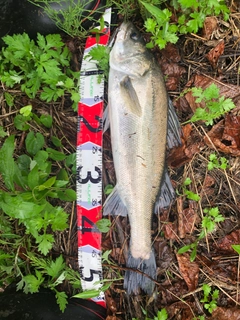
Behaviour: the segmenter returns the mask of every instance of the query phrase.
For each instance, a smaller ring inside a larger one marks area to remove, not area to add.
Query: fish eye
[[[132,32],[130,35],[130,38],[135,41],[139,40],[138,39],[138,34],[136,32]]]

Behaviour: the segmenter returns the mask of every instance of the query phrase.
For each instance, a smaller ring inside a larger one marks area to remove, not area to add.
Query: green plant
[[[218,158],[216,154],[214,153],[212,153],[211,155],[210,153],[208,165],[208,170],[213,170],[215,168],[221,169],[225,170],[228,166],[228,160],[224,157],[220,157],[220,161]]]
[[[203,218],[202,221],[202,227],[203,229],[200,235],[201,236],[202,234],[202,238],[206,233],[210,233],[214,231],[216,227],[216,223],[222,222],[226,219],[219,213],[219,209],[218,207],[213,207],[215,208],[206,208],[202,211],[206,214]]]
[[[82,24],[86,19],[87,15],[87,20],[93,24],[97,21],[92,14],[92,9],[86,9],[92,1],[90,0],[86,1],[78,0],[79,1],[73,0],[68,0],[67,5],[61,0],[27,0],[31,3],[43,9],[45,13],[49,16],[49,18],[55,22],[59,29],[63,30],[66,33],[72,37],[78,37],[83,38],[87,36],[88,32],[83,28]],[[56,6],[51,6],[52,2],[54,5],[59,4],[59,10],[56,10]],[[103,9],[94,8],[95,13]]]
[[[110,230],[111,222],[109,219],[101,219],[96,222],[97,228],[98,228],[100,232],[105,233],[109,231]]]
[[[193,320],[205,320],[205,316],[197,316],[199,317],[194,317]]]
[[[195,201],[199,201],[200,200],[200,196],[197,194],[187,189],[187,185],[188,187],[192,182],[192,180],[188,177],[187,177],[184,182],[183,185],[182,190],[183,188],[183,194],[186,195],[187,199]]]
[[[48,35],[45,37],[39,34],[37,36],[37,45],[26,33],[3,37],[6,47],[2,48],[2,52],[0,56],[0,66],[1,80],[7,87],[11,88],[16,85],[20,85],[21,91],[25,92],[29,98],[33,98],[39,93],[42,100],[49,102],[54,101],[68,93],[73,103],[73,107],[75,110],[79,99],[79,94],[77,88],[79,73],[71,71],[70,66],[70,53],[68,49],[61,40],[60,35]],[[10,106],[13,105],[13,99],[8,92],[4,97]]]
[[[218,0],[210,0],[212,1],[205,0],[201,1],[193,0],[172,0],[171,3],[174,9],[172,13],[168,8],[162,9],[155,5],[154,3],[145,1],[139,1],[148,13],[143,14],[145,22],[146,31],[152,33],[151,40],[147,46],[151,48],[156,45],[161,49],[165,47],[167,42],[176,43],[178,39],[178,34],[197,33],[199,29],[203,27],[204,20],[208,16],[223,14],[224,19],[227,20],[229,16],[229,10],[227,6]],[[147,17],[149,13],[151,17]]]
[[[76,153],[66,156],[63,152],[47,147],[45,137],[41,132],[28,131],[34,127],[41,128],[52,128],[52,117],[47,114],[38,117],[32,110],[32,105],[27,105],[19,110],[13,121],[16,128],[24,133],[25,143],[21,150],[22,154],[18,154],[15,142],[17,140],[14,135],[8,136],[2,128],[1,133],[3,143],[0,148],[0,172],[2,180],[0,191],[0,285],[6,285],[18,280],[17,289],[22,289],[26,293],[33,293],[38,291],[41,285],[54,291],[60,308],[63,312],[67,302],[65,293],[58,291],[57,286],[67,280],[73,287],[80,289],[79,275],[65,265],[61,256],[54,260],[46,257],[52,249],[54,241],[54,233],[67,229],[68,216],[62,207],[53,205],[53,199],[65,201],[76,201],[76,192],[70,188],[69,168],[75,165]],[[61,141],[52,135],[51,139],[56,148],[62,148]],[[56,160],[63,165],[55,166]]]
[[[109,69],[109,51],[110,51],[109,47],[101,45],[96,45],[98,46],[93,47],[90,51],[85,57],[86,60],[96,62],[96,67],[97,65],[98,69],[102,71],[104,73],[98,75],[98,82],[100,83],[104,74],[105,79],[108,79]]]
[[[228,98],[226,100],[224,96],[220,96],[219,88],[213,83],[208,87],[204,90],[201,88],[194,88],[190,89],[194,97],[196,97],[196,103],[204,102],[205,106],[204,108],[197,108],[194,114],[188,122],[205,121],[206,125],[212,125],[214,120],[222,116],[226,113],[233,109],[235,106],[232,100]]]
[[[107,7],[115,7],[120,15],[124,16],[125,19],[128,20],[134,16],[139,10],[138,0],[118,0],[120,1],[112,0],[107,0]]]
[[[156,317],[155,315],[153,319],[152,319],[147,316],[147,314],[146,310],[142,309],[143,312],[145,316],[145,320],[167,320],[168,318],[168,314],[166,309],[164,308],[160,310],[158,310]],[[137,318],[133,318],[132,320],[138,320]]]
[[[55,260],[37,257],[37,254],[28,253],[25,257],[29,259],[31,267],[34,267],[34,275],[33,273],[25,275],[22,275],[21,280],[17,284],[17,291],[22,289],[26,293],[35,293],[39,291],[40,286],[51,289],[55,293],[56,299],[61,311],[64,312],[67,304],[67,296],[65,292],[58,291],[57,287],[61,284],[66,280],[75,287],[79,289],[81,288],[80,279],[79,273],[73,270],[67,266],[63,259],[62,254]]]
[[[211,291],[211,287],[207,284],[203,284],[202,288],[204,295],[204,296],[200,301],[204,303],[204,308],[210,312],[208,313],[212,313],[217,307],[217,300],[219,296],[219,290],[215,289],[212,293]]]
[[[225,219],[219,212],[218,206],[213,208],[209,208],[211,209],[205,208],[203,211],[206,215],[203,217],[201,225],[202,230],[201,231],[197,239],[192,243],[188,245],[186,245],[179,249],[178,252],[180,254],[190,251],[190,260],[191,262],[195,260],[197,252],[198,242],[204,238],[206,234],[212,233],[215,229],[216,227],[216,223],[224,221]]]

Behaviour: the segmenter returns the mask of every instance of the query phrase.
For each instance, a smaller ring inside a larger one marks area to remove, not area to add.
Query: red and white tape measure
[[[99,289],[101,286],[100,282],[102,278],[101,247],[101,234],[96,226],[96,221],[101,220],[102,198],[102,135],[103,123],[102,125],[103,111],[104,79],[98,84],[98,75],[100,71],[97,68],[96,62],[92,60],[88,61],[84,58],[97,43],[95,36],[91,36],[87,39],[82,63],[80,77],[80,101],[78,107],[78,123],[77,146],[77,209],[78,231],[78,257],[81,281],[83,290],[88,290]],[[107,45],[109,39],[110,33],[111,9],[107,9],[104,15],[105,28],[104,32],[100,37],[98,44]],[[105,306],[104,294],[102,292],[99,297],[91,299],[100,305]]]

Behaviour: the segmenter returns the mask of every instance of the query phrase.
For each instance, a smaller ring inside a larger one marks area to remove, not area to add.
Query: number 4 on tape
[[[78,258],[81,281],[83,290],[97,290],[101,288],[102,273],[101,254],[101,234],[96,226],[96,222],[101,218],[102,200],[102,123],[103,109],[104,79],[98,84],[98,76],[100,72],[97,68],[96,64],[93,60],[88,61],[84,58],[93,47],[97,45],[96,37],[91,36],[87,38],[80,76],[80,92],[81,98],[78,108],[78,123],[77,146],[77,209],[78,231]],[[105,28],[103,33],[100,37],[98,44],[107,45],[110,34],[110,28],[111,12],[108,8],[104,15]],[[104,294],[101,292],[98,297],[91,299],[105,307]]]

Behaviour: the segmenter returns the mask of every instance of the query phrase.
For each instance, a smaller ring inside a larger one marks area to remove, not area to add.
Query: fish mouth
[[[120,26],[118,30],[117,37],[118,41],[122,41],[126,40],[129,32],[129,29],[133,29],[131,27],[131,23],[129,22],[123,22]]]

